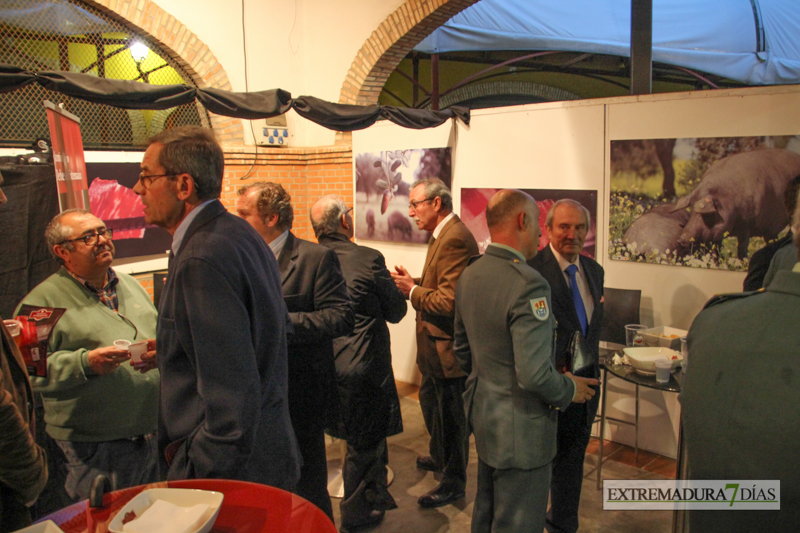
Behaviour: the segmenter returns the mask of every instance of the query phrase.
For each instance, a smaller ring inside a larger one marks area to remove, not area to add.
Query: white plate
[[[65,533],[51,520],[47,520],[47,521],[32,525],[23,529],[17,531],[14,533]]]
[[[624,352],[633,367],[638,370],[655,373],[655,361],[661,359],[671,360],[673,370],[682,363],[683,358],[680,353],[668,348],[660,347],[625,347]]]
[[[145,490],[132,499],[117,514],[109,525],[109,532],[114,533],[123,533],[123,520],[126,514],[132,511],[139,517],[157,500],[162,500],[181,507],[191,507],[198,504],[208,504],[209,508],[203,516],[200,527],[191,533],[209,533],[218,515],[224,496],[221,492],[190,489],[181,489],[159,488]]]

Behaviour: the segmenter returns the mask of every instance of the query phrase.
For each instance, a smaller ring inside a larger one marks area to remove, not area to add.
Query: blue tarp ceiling
[[[680,66],[721,76],[751,85],[800,83],[800,0],[653,0],[653,61]],[[522,50],[557,50],[605,54],[629,57],[630,53],[630,26],[631,0],[482,0],[454,17],[420,43],[414,50],[427,53],[440,53],[460,51]]]

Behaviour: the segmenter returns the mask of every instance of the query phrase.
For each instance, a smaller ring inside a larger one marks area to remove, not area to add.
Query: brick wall
[[[222,145],[225,151],[226,163],[221,200],[230,212],[234,212],[238,189],[254,181],[271,181],[281,184],[291,196],[294,210],[293,232],[300,238],[315,240],[309,219],[309,211],[315,201],[326,194],[339,194],[349,206],[353,200],[352,147],[348,144],[338,144],[334,146],[311,148],[268,148],[245,146]]]

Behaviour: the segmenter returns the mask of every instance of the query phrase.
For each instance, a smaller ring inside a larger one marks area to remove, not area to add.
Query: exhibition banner
[[[60,211],[76,208],[90,210],[88,185],[80,126],[80,119],[49,101],[44,101],[49,125],[58,192]]]

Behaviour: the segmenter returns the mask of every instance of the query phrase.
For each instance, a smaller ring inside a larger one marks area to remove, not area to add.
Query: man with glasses
[[[390,337],[387,322],[398,323],[407,313],[407,302],[395,285],[379,251],[352,243],[354,225],[350,210],[339,196],[329,195],[323,197],[314,204],[309,215],[319,244],[336,251],[355,311],[355,325],[352,334],[334,339],[333,346],[341,408],[339,424],[326,429],[329,435],[347,440],[347,450],[343,467],[344,496],[340,505],[342,531],[382,521],[385,511],[397,507],[387,488],[387,468],[388,455],[386,437],[403,432],[399,400],[392,370]]]
[[[151,138],[141,164],[142,174],[133,191],[142,197],[146,223],[160,226],[173,236],[169,272],[159,301],[158,362],[162,380],[159,408],[158,434],[160,467],[168,479],[219,478],[261,483],[291,490],[298,480],[301,459],[290,421],[287,394],[287,311],[282,299],[278,264],[259,235],[247,223],[228,213],[220,201],[225,157],[211,130],[193,125],[169,129]]]
[[[472,256],[479,255],[477,243],[467,227],[452,211],[452,195],[446,185],[437,178],[427,178],[413,183],[409,196],[409,213],[419,228],[432,233],[425,264],[420,278],[412,278],[403,266],[396,266],[392,275],[399,289],[409,299],[417,313],[417,361],[422,377],[420,392],[420,404],[427,429],[431,435],[430,456],[416,458],[419,469],[443,472],[444,476],[440,485],[418,499],[418,504],[424,507],[440,507],[464,497],[468,456],[468,435],[463,403],[466,375],[457,364],[453,351],[454,315],[454,296],[457,282]]]
[[[114,490],[157,481],[157,453],[154,433],[156,429],[159,382],[159,372],[155,368],[155,342],[157,314],[149,296],[137,280],[110,267],[114,257],[113,232],[87,210],[72,209],[59,213],[47,226],[45,236],[48,247],[63,267],[36,287],[24,298],[21,304],[67,309],[51,333],[47,362],[47,377],[31,377],[34,391],[42,394],[46,432],[54,439],[65,455],[67,475],[64,489],[69,497],[75,501],[88,498],[92,482],[98,474],[106,475]],[[130,361],[128,352],[113,346],[115,340],[148,341],[148,351],[142,358],[146,365],[137,371]]]

